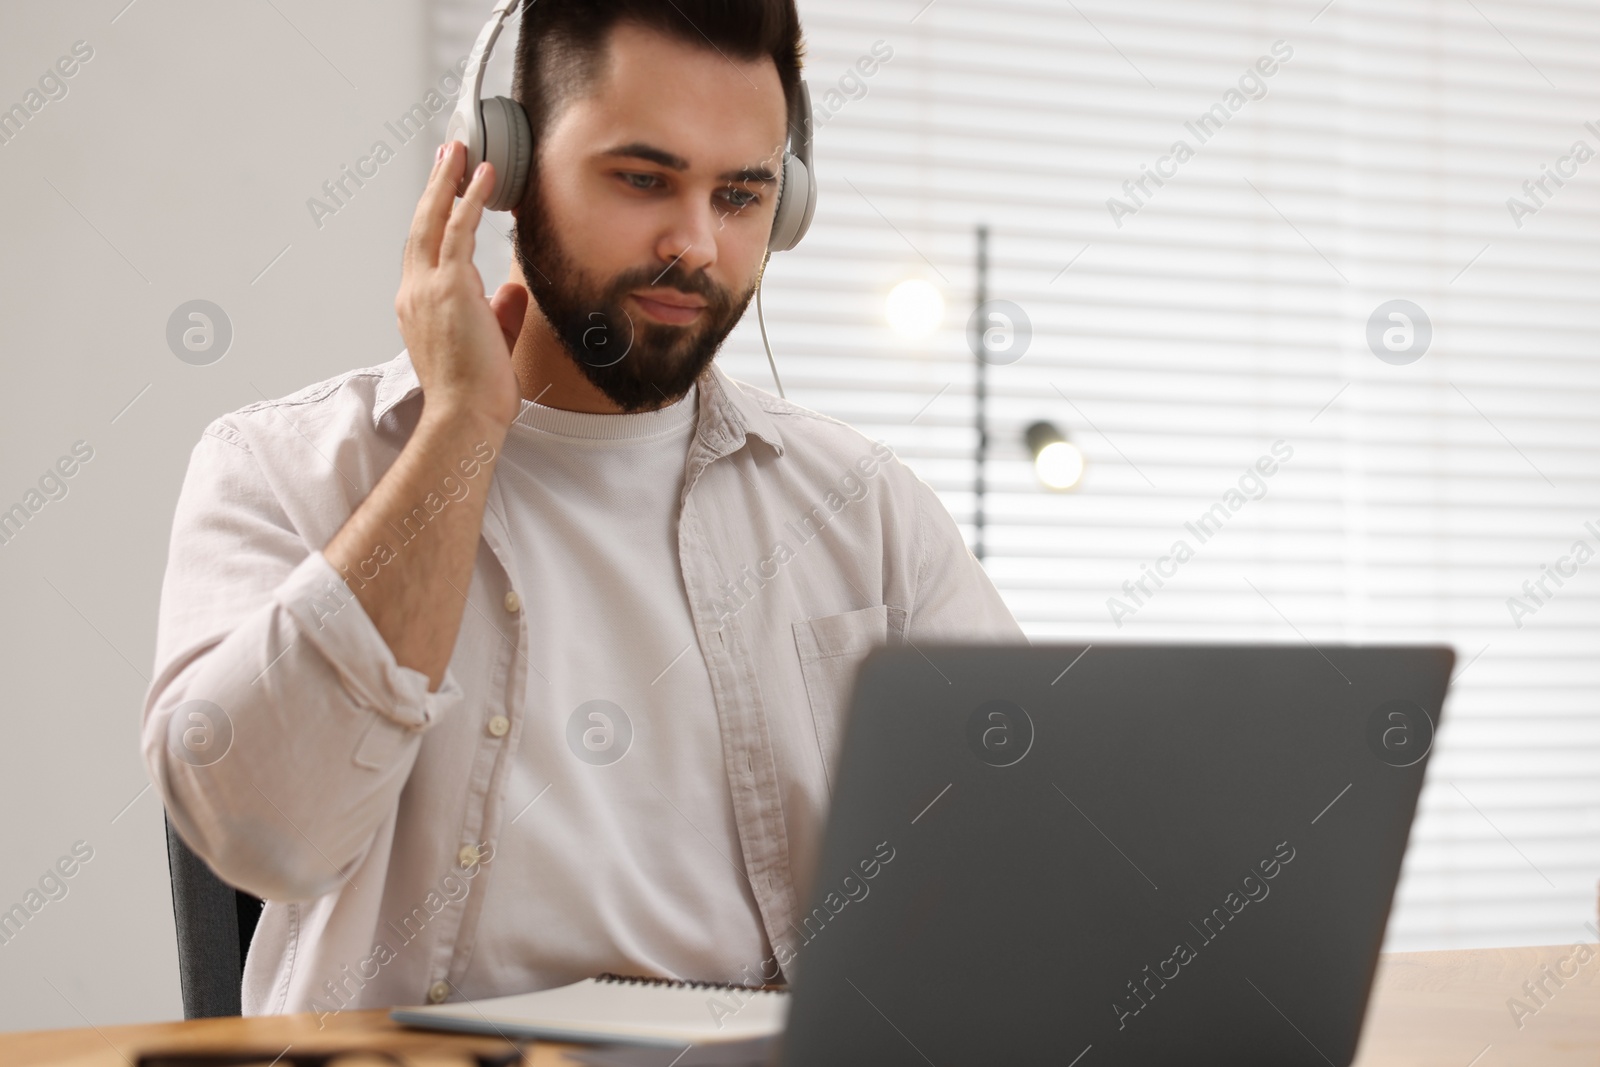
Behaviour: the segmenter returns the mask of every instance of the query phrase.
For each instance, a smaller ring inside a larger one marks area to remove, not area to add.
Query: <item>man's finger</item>
[[[455,207],[446,226],[438,257],[439,262],[462,260],[470,262],[474,254],[476,231],[484,210],[484,205],[491,194],[495,178],[493,164],[482,163],[468,185],[459,205]]]
[[[440,247],[455,197],[456,177],[464,167],[465,149],[460,142],[446,142],[443,156],[437,162],[415,212],[407,254],[407,263],[427,267],[436,267],[440,257]]]

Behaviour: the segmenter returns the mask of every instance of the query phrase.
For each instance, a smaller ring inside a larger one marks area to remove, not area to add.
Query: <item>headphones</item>
[[[481,98],[485,70],[496,41],[509,16],[521,0],[499,0],[472,51],[463,79],[463,92],[447,127],[446,141],[460,141],[467,147],[467,176],[485,159],[494,166],[498,180],[486,208],[506,212],[521,203],[525,195],[534,149],[531,128],[524,108],[517,101],[504,97]],[[808,86],[802,79],[789,110],[789,139],[784,155],[778,205],[768,245],[769,252],[787,251],[797,246],[810,227],[816,208],[818,189],[813,166],[813,113]]]

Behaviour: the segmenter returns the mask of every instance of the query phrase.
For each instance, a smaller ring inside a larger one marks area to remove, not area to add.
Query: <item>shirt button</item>
[[[497,738],[505,736],[509,730],[510,726],[509,719],[504,716],[498,715],[491,718],[487,724],[488,732],[493,736]]]
[[[515,590],[510,590],[506,592],[503,603],[505,610],[509,613],[515,614],[520,611],[521,603],[520,598]]]
[[[428,990],[428,999],[433,1003],[437,1004],[442,1002],[448,997],[450,990],[449,984],[445,981],[441,980],[432,984]]]
[[[480,857],[480,853],[476,846],[472,845],[467,845],[462,847],[458,854],[459,865],[463,868],[471,868],[478,864]]]

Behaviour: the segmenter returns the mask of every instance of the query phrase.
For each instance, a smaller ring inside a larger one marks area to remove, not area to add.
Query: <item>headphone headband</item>
[[[511,12],[520,0],[497,0],[489,21],[480,32],[469,58],[469,64],[463,80],[463,99],[477,100],[481,98],[482,87],[488,59]]]

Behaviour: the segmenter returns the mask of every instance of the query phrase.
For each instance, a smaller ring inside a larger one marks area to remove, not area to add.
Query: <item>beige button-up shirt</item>
[[[382,553],[342,575],[320,552],[398,456],[416,425],[423,397],[406,353],[385,365],[350,372],[282,399],[252,405],[212,422],[195,448],[177,506],[161,602],[154,678],[144,706],[142,753],[178,833],[228,882],[267,900],[244,970],[244,1014],[340,1010],[517,993],[489,975],[462,989],[493,870],[494,845],[515,815],[505,788],[527,707],[529,637],[519,604],[539,591],[513,588],[502,487],[482,466],[495,452],[487,441],[395,531],[397,545],[416,537],[431,515],[479,491],[489,495],[464,621],[441,687],[429,693],[426,675],[398,664],[350,588],[380,572]],[[697,427],[687,454],[677,531],[680,568],[713,694],[744,869],[779,960],[793,956],[801,892],[817,855],[856,664],[875,643],[1027,640],[933,491],[887,450],[845,424],[730,379],[713,365],[699,378]],[[517,908],[515,889],[495,893],[496,907]]]

